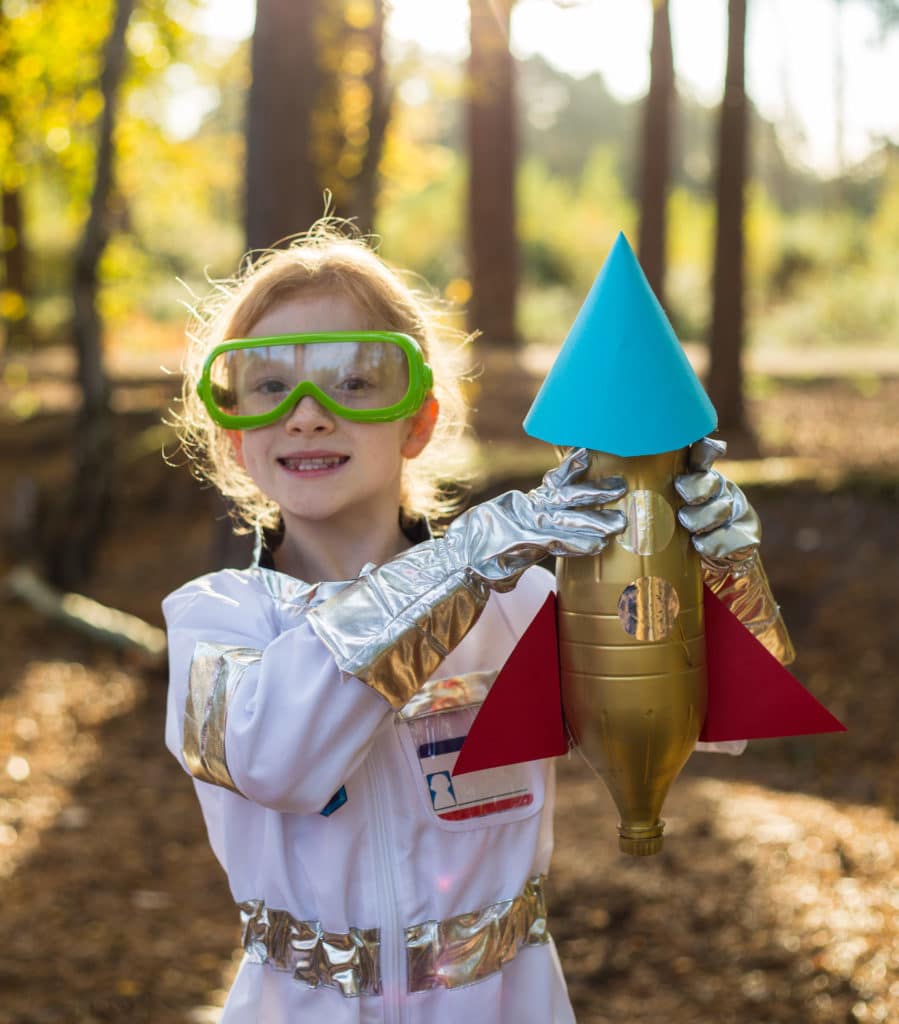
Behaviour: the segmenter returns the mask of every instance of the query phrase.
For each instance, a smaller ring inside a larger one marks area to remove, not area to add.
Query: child
[[[268,253],[242,272],[198,316],[186,365],[182,433],[189,451],[205,458],[203,470],[262,539],[252,568],[214,573],[187,584],[164,600],[172,667],[165,741],[195,782],[213,850],[225,870],[242,920],[245,955],[224,1010],[224,1022],[279,1021],[558,1024],[574,1020],[547,923],[543,887],[552,849],[553,761],[532,762],[452,780],[452,764],[492,680],[553,586],[552,576],[535,564],[547,556],[594,555],[626,525],[622,513],[602,507],[625,494],[623,480],[584,483],[585,453],[575,451],[530,494],[511,492],[459,515],[441,540],[431,539],[426,518],[438,510],[434,482],[459,431],[459,391],[426,305],[366,245],[323,222],[286,250]],[[733,527],[734,490],[704,466],[691,478],[694,529],[713,532],[716,558],[727,557],[727,535],[738,533],[743,556],[756,520],[744,503]]]

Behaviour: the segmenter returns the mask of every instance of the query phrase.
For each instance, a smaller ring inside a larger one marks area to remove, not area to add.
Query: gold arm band
[[[788,665],[795,659],[795,651],[785,623],[773,595],[760,555],[755,551],[752,556],[733,566],[724,560],[702,558],[704,582],[726,606],[781,664]]]
[[[341,592],[309,611],[309,624],[331,653],[341,671],[360,679],[381,695],[397,710],[405,706],[446,657],[461,641],[479,618],[489,598],[489,590],[486,585],[461,571],[450,574],[419,595],[422,580],[417,578],[413,558],[420,549],[406,553],[404,567],[399,559],[358,580]]]
[[[200,642],[196,646],[190,667],[187,698],[185,707],[182,752],[186,764],[192,775],[202,781],[227,788],[240,795],[228,769],[225,744],[228,708],[233,693],[248,669],[261,659],[261,652],[255,649]]]

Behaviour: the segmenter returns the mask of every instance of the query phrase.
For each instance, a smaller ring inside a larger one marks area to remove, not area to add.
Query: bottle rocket
[[[590,450],[589,477],[623,476],[629,487],[624,499],[606,507],[623,509],[628,525],[597,557],[557,559],[557,607],[548,599],[497,678],[455,764],[454,775],[563,753],[572,740],[605,782],[620,812],[619,849],[636,857],[657,853],[663,845],[662,804],[698,740],[732,740],[838,731],[844,729],[703,584],[699,557],[676,515],[681,504],[673,480],[687,469],[687,447],[715,429],[717,416],[623,234],[618,236],[524,422],[525,431],[565,451],[578,446]]]
[[[661,850],[663,823],[659,816],[665,796],[695,746],[705,718],[707,691],[702,582],[698,557],[676,514],[680,503],[673,478],[686,471],[686,446],[713,430],[718,418],[625,238],[620,233],[526,419],[525,431],[562,449],[577,446],[590,448],[589,477],[620,475],[628,482],[628,494],[618,504],[627,517],[627,529],[598,557],[557,560],[559,646],[563,703],[572,738],[605,782],[619,810],[619,849],[633,855],[649,855]]]

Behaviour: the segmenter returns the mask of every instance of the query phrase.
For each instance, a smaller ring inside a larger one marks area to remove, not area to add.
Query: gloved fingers
[[[703,534],[721,527],[727,524],[731,521],[733,513],[733,496],[725,487],[720,494],[701,504],[684,506],[679,509],[677,514],[680,522],[691,535]]]
[[[728,484],[733,491],[733,504],[732,515],[728,521],[717,528],[694,535],[692,541],[697,551],[706,558],[725,559],[732,562],[742,560],[750,550],[757,549],[761,540],[761,524],[757,514],[740,489],[732,484]]]
[[[535,492],[544,504],[555,507],[578,507],[602,505],[622,498],[627,490],[627,484],[621,476],[614,476],[594,481],[581,480],[589,465],[590,455],[586,448],[578,448],[569,453],[558,466],[546,473],[541,484]]]
[[[549,492],[555,492],[578,479],[588,469],[590,456],[587,448],[577,448],[568,453],[558,466],[550,470],[544,475],[541,488]]]
[[[621,511],[604,509],[595,511],[575,510],[547,510],[536,517],[535,527],[545,538],[548,553],[556,555],[594,553],[603,547],[607,537],[623,532],[626,526],[626,517]]]
[[[691,444],[688,454],[688,465],[691,470],[696,471],[708,470],[717,459],[725,454],[727,450],[727,444],[723,440],[705,437]]]
[[[732,571],[733,563],[744,562],[758,550],[757,533],[751,529],[745,529],[741,526],[735,527],[723,527],[705,534],[696,534],[691,537],[694,548],[705,559],[726,561]]]
[[[612,476],[595,481],[584,481],[574,484],[567,484],[548,494],[542,494],[545,505],[556,508],[578,508],[604,505],[619,499],[627,493],[627,483],[622,477]]]
[[[761,524],[757,514],[740,488],[732,482],[725,480],[721,494],[705,504],[682,507],[678,513],[679,520],[692,535],[692,541],[697,551],[706,558],[734,560],[735,556],[758,547],[761,539]]]
[[[725,480],[719,473],[713,470],[707,470],[683,474],[675,478],[674,483],[675,490],[688,505],[702,504],[719,495],[725,486]]]

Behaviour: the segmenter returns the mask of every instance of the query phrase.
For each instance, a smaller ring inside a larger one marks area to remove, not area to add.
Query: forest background
[[[109,350],[150,351],[178,348],[189,288],[204,292],[204,275],[230,275],[245,247],[245,102],[251,75],[250,40],[235,43],[195,31],[196,3],[139,2],[128,26],[114,149],[115,179],[108,203],[109,240],[100,263],[98,301]],[[711,327],[718,113],[682,90],[670,107],[670,157],[661,138],[656,153],[644,153],[644,103],[615,101],[598,73],[574,79],[535,56],[516,64],[516,183],[521,285],[515,324],[520,339],[558,346],[619,228],[637,245],[643,160],[668,162],[666,307],[683,342],[705,341]],[[383,236],[383,255],[420,273],[450,299],[464,304],[473,295],[466,220],[467,157],[465,65],[407,43],[395,46],[373,82],[374,8],[365,0],[342,0],[322,7],[317,65],[283,83],[285,91],[331,77],[320,97],[312,146],[317,178],[306,208],[321,212],[321,185],[335,192],[337,214],[358,215],[360,200],[349,193],[362,173],[376,176],[360,225]],[[836,172],[824,176],[796,161],[797,123],[769,124],[751,110],[745,217],[748,345],[811,351],[826,345],[894,345],[899,314],[895,284],[899,254],[899,163],[895,136],[874,141],[867,158],[851,164],[838,152]],[[5,279],[0,306],[12,349],[64,342],[71,336],[73,263],[90,204],[94,182],[98,122],[104,103],[98,81],[112,10],[110,3],[6,1],[0,23],[0,160],[3,187]],[[873,49],[890,39],[892,6],[875,0],[868,5],[881,17],[870,41]],[[27,416],[40,396],[24,385],[12,397],[12,412]],[[285,140],[296,125],[288,120],[272,127]],[[834,53],[835,90],[847,73]],[[22,372],[13,362],[5,371],[15,385]],[[369,135],[373,110],[386,124]],[[376,169],[360,167],[375,149]],[[288,223],[278,237],[308,225]]]
[[[598,70],[576,78],[540,57],[515,58],[507,45],[513,12],[542,0],[470,0],[470,54],[454,57],[390,35],[390,11],[375,0],[261,0],[252,36],[210,31],[201,0],[3,0],[0,4],[0,496],[3,667],[0,673],[0,1023],[216,1020],[238,957],[234,912],[185,777],[161,745],[165,676],[159,599],[187,578],[247,555],[231,546],[224,509],[185,470],[170,428],[187,306],[234,269],[242,253],[310,226],[329,189],[337,212],[380,236],[383,256],[418,273],[449,303],[448,319],[484,332],[473,345],[473,500],[534,481],[554,458],[549,448],[523,438],[520,421],[619,229],[625,230],[715,401],[734,456],[726,471],[747,488],[764,521],[766,566],[800,654],[796,674],[851,728],[847,736],[755,743],[741,759],[692,760],[666,806],[671,842],[651,863],[625,863],[614,848],[614,813],[595,778],[563,760],[550,919],[581,1022],[800,1024],[899,1020],[899,772],[897,664],[899,425],[899,125],[853,150],[839,115],[830,165],[804,165],[800,123],[762,118],[745,88],[746,23],[764,0],[719,0],[726,68],[717,102],[700,102],[675,74],[668,2],[646,0],[648,93],[634,102],[615,99]],[[822,47],[824,20],[864,10],[871,60],[895,46],[899,9],[893,0],[808,0],[807,52]],[[856,65],[845,62],[837,34],[829,92],[847,96]],[[588,2],[545,0],[563,18]],[[67,937],[49,957],[47,935]]]

